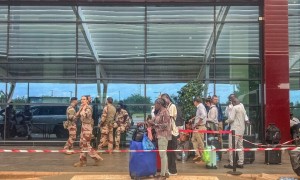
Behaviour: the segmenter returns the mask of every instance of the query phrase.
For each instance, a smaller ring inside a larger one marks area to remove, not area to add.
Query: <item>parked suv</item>
[[[66,119],[66,110],[68,106],[34,106],[30,108],[33,115],[32,118],[33,128],[32,133],[55,134],[57,138],[64,138],[68,137],[68,132],[67,130],[63,128],[63,123]]]

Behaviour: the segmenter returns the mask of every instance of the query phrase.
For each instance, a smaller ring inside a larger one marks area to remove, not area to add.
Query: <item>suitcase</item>
[[[270,164],[279,164],[280,166],[281,162],[281,150],[272,150],[270,151],[265,151],[265,164],[269,165]],[[279,146],[273,145],[268,145],[268,148],[272,148],[277,147]]]
[[[157,156],[156,152],[132,152],[130,153],[129,166],[129,170],[130,176],[132,179],[146,176],[151,176],[151,175],[155,176],[157,170],[156,163],[156,156]],[[142,142],[132,141],[131,140],[130,146],[130,150],[143,150]]]
[[[205,137],[206,137],[205,139],[206,145],[205,149],[209,151],[207,151],[203,152],[202,156],[204,157],[206,164],[206,168],[209,169],[217,169],[217,155],[216,151],[211,151],[214,149],[216,149],[212,144],[208,142],[208,138],[206,133]],[[213,139],[211,142],[214,141]]]
[[[243,137],[243,139],[247,140],[254,143],[256,138],[254,134],[252,134],[252,125],[250,124],[246,124],[246,133]],[[255,158],[255,152],[253,151],[245,151],[244,154],[244,164],[252,164],[254,162]],[[243,141],[243,147],[246,148],[256,148],[256,146],[255,145],[245,141]]]
[[[211,141],[211,145],[215,147],[217,149],[221,149],[222,147],[221,146],[221,142],[217,139],[215,139]],[[221,161],[222,157],[222,152],[220,151],[218,151],[216,152],[217,156],[217,161]]]

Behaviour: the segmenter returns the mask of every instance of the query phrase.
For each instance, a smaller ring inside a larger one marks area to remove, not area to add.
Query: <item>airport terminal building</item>
[[[291,112],[300,119],[300,0],[0,0],[0,105],[2,109],[12,102],[16,106],[28,105],[33,106],[57,107],[68,104],[68,98],[74,96],[79,97],[88,94],[102,102],[108,95],[119,101],[134,95],[151,98],[151,103],[128,103],[130,107],[144,107],[140,114],[147,115],[154,100],[161,93],[168,93],[173,96],[189,81],[198,80],[204,84],[203,97],[218,95],[224,110],[230,94],[235,92],[244,105],[259,140],[264,140],[264,132],[269,123],[274,123],[281,129],[282,141],[290,140],[289,121]],[[50,115],[50,111],[44,110],[41,115]]]

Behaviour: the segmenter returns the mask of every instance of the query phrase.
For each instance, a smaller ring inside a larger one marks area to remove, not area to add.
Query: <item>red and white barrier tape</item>
[[[203,149],[205,150],[199,149],[199,151],[215,151],[215,152],[219,151],[224,152],[237,151],[246,151],[244,152],[251,151],[268,151],[281,150],[300,151],[300,147],[284,147],[278,148],[274,147],[276,148],[254,148],[234,149]],[[29,149],[31,150],[13,149],[10,150],[6,149],[0,149],[0,153],[64,153],[68,152],[75,153],[85,152],[89,152],[90,151],[71,150],[51,150],[47,149],[41,150],[35,150]],[[197,150],[192,149],[188,149],[186,150],[97,150],[97,152],[105,153],[106,152],[124,153],[137,152],[158,152],[163,151],[172,152],[172,151],[179,152],[183,152],[181,151],[188,152],[192,152]]]
[[[231,134],[231,131],[216,131],[202,130],[179,130],[179,132],[194,133],[199,132],[197,133],[201,133],[216,134]]]

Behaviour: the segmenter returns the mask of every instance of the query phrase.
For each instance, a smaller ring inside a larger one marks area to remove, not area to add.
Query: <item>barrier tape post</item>
[[[229,171],[226,173],[233,175],[240,175],[243,173],[236,171],[237,162],[236,159],[237,150],[236,152],[235,147],[235,130],[232,130],[232,145],[233,153],[232,151],[233,157],[233,171]]]

